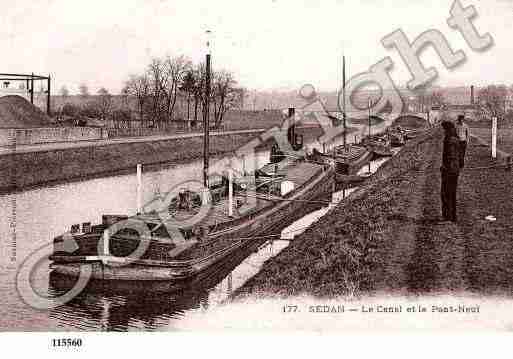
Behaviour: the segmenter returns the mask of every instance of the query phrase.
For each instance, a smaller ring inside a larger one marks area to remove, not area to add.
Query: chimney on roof
[[[471,96],[470,101],[471,105],[474,105],[474,85],[471,85]]]

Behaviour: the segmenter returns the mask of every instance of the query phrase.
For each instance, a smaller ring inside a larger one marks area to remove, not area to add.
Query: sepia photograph
[[[316,332],[342,339],[345,334],[472,332],[510,333],[513,329],[513,43],[513,0],[309,0],[217,1],[195,0],[19,1],[1,0],[0,123],[0,341],[6,342],[25,334],[42,335],[44,351],[71,353],[112,337],[118,345],[137,345],[147,339],[118,332],[158,333],[153,347],[185,332],[200,337],[199,333],[238,334],[302,333],[306,343]],[[100,332],[110,336],[89,337]]]

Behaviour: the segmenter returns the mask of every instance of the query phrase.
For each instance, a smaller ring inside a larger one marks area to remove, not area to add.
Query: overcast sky
[[[2,4],[0,42],[2,46],[0,72],[33,72],[53,75],[55,90],[66,84],[73,93],[81,82],[86,83],[93,91],[104,86],[114,93],[119,92],[128,74],[142,71],[153,56],[184,54],[195,61],[203,61],[206,29],[213,31],[213,67],[233,70],[242,86],[252,89],[295,89],[305,83],[310,83],[322,90],[335,90],[341,83],[341,57],[344,52],[348,58],[348,72],[353,74],[363,71],[386,56],[391,56],[395,64],[392,76],[397,85],[403,85],[410,77],[396,50],[387,50],[379,43],[383,37],[400,27],[411,40],[424,31],[433,28],[445,34],[453,49],[465,51],[468,61],[451,72],[446,71],[432,49],[427,49],[422,56],[426,64],[436,66],[440,73],[438,85],[461,85],[495,83],[513,84],[513,0],[461,0],[464,6],[475,5],[479,15],[473,22],[481,34],[490,32],[496,44],[485,53],[475,53],[468,47],[459,33],[446,24],[452,2],[447,0],[256,0],[161,0],[125,0],[121,1],[105,0],[52,0],[27,1],[0,0]]]

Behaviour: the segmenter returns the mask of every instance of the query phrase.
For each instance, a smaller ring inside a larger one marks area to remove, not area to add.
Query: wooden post
[[[228,215],[229,217],[233,217],[233,173],[232,169],[228,169],[228,179],[229,183],[228,194]]]
[[[491,149],[491,155],[493,159],[496,159],[497,155],[497,117],[493,116],[495,117],[492,117],[492,130]]]
[[[343,79],[342,83],[343,103],[343,109],[342,107],[343,113],[343,126],[344,130],[343,143],[345,149],[347,144],[346,141],[347,132],[346,113],[346,67],[345,56],[343,56],[343,68],[342,73]]]
[[[205,97],[203,117],[204,134],[203,139],[203,178],[204,186],[209,189],[208,179],[209,157],[209,115],[211,83],[211,62],[210,43],[210,39],[208,39],[207,44],[206,64],[205,71]],[[210,34],[210,31],[207,31],[207,34]]]
[[[371,139],[371,112],[372,102],[370,97],[369,96],[368,104],[369,108],[368,113],[368,122],[369,130],[368,129],[369,142]],[[368,167],[368,171],[370,174],[371,170],[371,164],[369,160]]]
[[[32,105],[34,102],[34,75],[32,72],[30,83],[31,83],[30,88],[30,99]]]
[[[137,214],[141,214],[142,212],[142,164],[137,164]]]
[[[51,91],[51,79],[50,74],[47,79],[47,115],[50,116],[51,114],[51,105],[50,101]]]
[[[109,229],[105,229],[103,233],[103,255],[105,256],[109,256],[110,254],[109,244],[110,240]]]

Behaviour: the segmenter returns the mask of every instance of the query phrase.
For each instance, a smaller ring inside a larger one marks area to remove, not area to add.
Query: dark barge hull
[[[270,233],[278,228],[284,228],[310,212],[327,205],[321,200],[330,198],[334,184],[334,173],[331,168],[327,168],[309,182],[292,193],[289,201],[282,201],[259,213],[255,213],[248,217],[239,218],[240,223],[234,223],[232,227],[209,234],[209,242],[219,238],[234,238],[233,244],[199,260],[179,261],[161,261],[136,260],[129,264],[120,266],[114,262],[110,263],[108,258],[91,258],[72,256],[53,256],[49,259],[55,261],[50,265],[54,274],[75,278],[90,271],[90,279],[97,280],[126,281],[167,281],[165,287],[169,290],[183,288],[208,276],[229,259],[242,251],[262,243],[261,236],[276,235],[276,232]],[[306,200],[314,200],[319,202],[309,203],[302,202]],[[279,239],[279,235],[273,238]]]
[[[364,166],[371,161],[374,155],[372,151],[366,151],[364,155],[355,160],[346,162],[342,161],[337,161],[337,158],[335,158],[336,168],[337,173],[345,175],[354,175]]]

